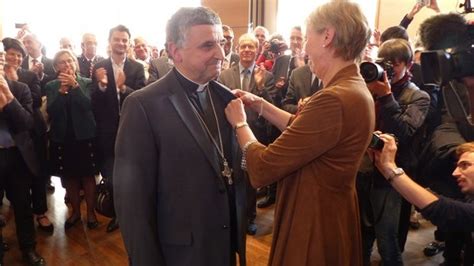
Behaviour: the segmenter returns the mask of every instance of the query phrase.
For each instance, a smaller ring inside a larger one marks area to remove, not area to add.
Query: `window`
[[[165,29],[167,20],[181,6],[200,6],[201,0],[179,0],[167,1],[145,0],[139,1],[117,0],[113,1],[87,0],[74,1],[52,0],[35,1],[31,0],[16,0],[14,1],[3,1],[3,7],[1,13],[3,28],[3,36],[8,37],[15,37],[18,31],[15,27],[15,23],[28,23],[31,31],[35,33],[46,47],[48,57],[53,57],[59,48],[59,41],[61,37],[68,37],[74,42],[76,54],[81,54],[80,44],[83,33],[90,32],[96,35],[98,42],[97,54],[106,56],[107,40],[110,28],[122,24],[129,28],[131,33],[131,38],[142,36],[147,40],[150,45],[157,45],[161,50],[165,41]]]
[[[305,21],[309,14],[317,7],[322,4],[329,2],[328,0],[315,0],[311,1],[305,0],[278,0],[277,24],[276,25],[277,32],[283,35],[287,41],[289,37],[290,33],[292,27],[297,25],[305,27]],[[377,0],[357,0],[352,2],[358,3],[365,14],[368,20],[370,27],[374,28],[376,13],[377,4]]]

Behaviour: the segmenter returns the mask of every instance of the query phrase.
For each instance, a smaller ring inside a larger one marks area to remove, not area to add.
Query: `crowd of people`
[[[98,56],[96,35],[84,32],[81,44],[82,54],[76,55],[68,38],[60,38],[60,51],[51,59],[47,58],[39,38],[25,26],[15,38],[4,38],[0,67],[0,187],[12,204],[19,246],[26,262],[31,265],[47,265],[35,248],[35,218],[39,229],[50,233],[56,230],[48,217],[46,197],[52,175],[60,177],[66,191],[65,202],[70,205],[70,214],[63,225],[66,231],[82,222],[81,197],[86,201],[86,227],[92,231],[98,227],[96,212],[96,175],[108,181],[115,203],[115,214],[107,226],[107,233],[120,229],[131,265],[237,265],[246,265],[246,235],[255,235],[259,229],[256,223],[257,209],[276,204],[269,265],[369,265],[375,240],[383,265],[403,265],[402,257],[413,211],[411,204],[438,227],[437,233],[445,242],[445,265],[473,265],[474,206],[470,197],[474,192],[474,150],[471,124],[462,123],[449,109],[470,110],[469,101],[463,101],[458,109],[442,95],[445,84],[425,83],[416,51],[452,48],[461,49],[460,38],[444,41],[445,36],[430,34],[447,21],[453,22],[446,31],[459,37],[467,32],[468,23],[458,14],[435,15],[420,25],[420,41],[414,45],[405,30],[423,5],[417,3],[399,24],[381,32],[372,30],[358,5],[348,1],[331,1],[316,8],[307,19],[304,33],[301,26],[292,26],[288,44],[279,33],[271,34],[261,25],[235,39],[232,28],[224,24],[214,11],[206,7],[180,8],[166,24],[166,49],[162,52],[148,44],[145,37],[133,37],[127,26],[119,25],[109,30],[107,57]],[[384,66],[381,76],[369,82],[358,66],[363,60]],[[466,98],[472,87],[472,76],[464,76],[448,84]],[[7,244],[1,240],[0,260]]]

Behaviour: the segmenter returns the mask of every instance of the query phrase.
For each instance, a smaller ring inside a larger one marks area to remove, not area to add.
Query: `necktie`
[[[311,95],[318,91],[320,87],[319,85],[319,81],[318,78],[315,78],[312,83],[311,88]]]
[[[247,91],[249,91],[250,78],[250,74],[248,69],[244,69],[243,72],[244,73],[242,81],[242,90]]]

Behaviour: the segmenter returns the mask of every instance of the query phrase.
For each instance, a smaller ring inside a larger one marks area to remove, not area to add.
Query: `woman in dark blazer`
[[[95,133],[95,122],[91,107],[90,94],[88,86],[92,80],[77,75],[78,65],[76,57],[69,50],[61,50],[54,57],[54,66],[58,74],[57,78],[47,84],[45,90],[47,98],[47,111],[51,122],[50,135],[50,161],[53,174],[61,177],[72,206],[72,213],[65,223],[66,230],[81,220],[80,207],[80,189],[84,189],[87,206],[87,226],[91,229],[96,228],[98,224],[94,209],[95,205],[95,174],[97,174],[94,143]]]
[[[40,81],[34,72],[21,68],[22,62],[26,55],[26,50],[21,42],[12,38],[5,38],[2,40],[6,53],[5,59],[6,61],[5,72],[9,80],[21,82],[26,84],[30,90],[33,101],[33,118],[34,124],[33,128],[30,132],[34,143],[36,153],[41,166],[40,173],[32,179],[31,191],[33,212],[36,216],[38,224],[38,228],[47,232],[52,232],[55,228],[46,215],[47,210],[46,188],[46,184],[49,179],[47,171],[47,138],[46,134],[47,128],[45,120],[42,115],[40,109],[42,104],[41,93],[41,88]]]

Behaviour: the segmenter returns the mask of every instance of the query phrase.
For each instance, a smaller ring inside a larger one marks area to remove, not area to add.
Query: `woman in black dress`
[[[54,66],[58,74],[57,78],[47,84],[45,90],[47,98],[47,111],[51,122],[50,135],[50,161],[53,174],[61,177],[72,206],[72,213],[65,223],[66,230],[81,220],[80,207],[80,189],[83,188],[87,205],[87,225],[89,229],[97,228],[98,224],[94,209],[95,205],[95,176],[97,172],[95,161],[96,157],[94,145],[95,131],[95,122],[91,107],[90,94],[88,86],[92,80],[77,75],[78,65],[76,57],[69,50],[61,50],[54,56]]]

